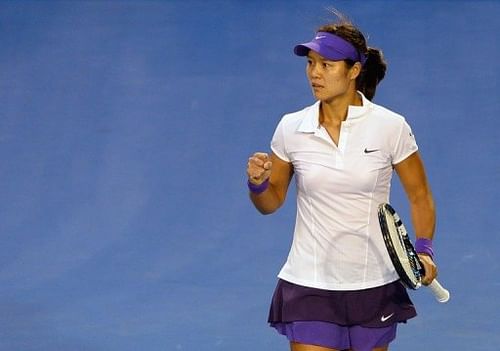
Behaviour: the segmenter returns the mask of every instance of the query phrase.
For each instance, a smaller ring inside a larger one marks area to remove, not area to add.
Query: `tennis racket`
[[[388,203],[381,203],[378,209],[378,217],[384,241],[390,257],[395,269],[405,286],[414,290],[420,288],[422,284],[421,280],[425,273],[424,268],[409,238],[407,230],[395,210]],[[428,286],[438,302],[444,303],[448,301],[450,296],[449,291],[442,287],[435,278]]]

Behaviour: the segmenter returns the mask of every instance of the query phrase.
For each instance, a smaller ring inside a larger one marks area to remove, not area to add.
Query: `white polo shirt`
[[[418,149],[415,139],[408,124],[402,116],[373,103],[362,96],[363,106],[350,106],[347,118],[341,125],[338,147],[332,140],[324,127],[319,124],[319,102],[300,111],[285,115],[279,123],[272,139],[271,149],[280,159],[293,164],[297,189],[297,213],[293,241],[288,258],[278,276],[287,281],[304,286],[332,290],[358,290],[383,285],[398,279],[383,242],[377,215],[378,204],[389,201],[390,184],[394,165],[402,161]]]

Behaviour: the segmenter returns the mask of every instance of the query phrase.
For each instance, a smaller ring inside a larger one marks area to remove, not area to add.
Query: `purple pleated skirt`
[[[334,323],[317,321],[296,321],[296,322],[273,324],[273,327],[281,334],[287,337],[289,341],[302,344],[320,346],[331,349],[340,350],[372,351],[374,349],[387,346],[395,339],[397,330],[397,323],[381,328],[370,328],[358,326],[340,326]]]
[[[357,326],[375,328],[384,328],[396,323],[404,322],[416,316],[416,311],[408,295],[406,289],[399,280],[379,287],[353,291],[332,291],[301,286],[279,279],[273,296],[268,319],[271,326],[298,321],[319,321],[335,323],[340,326]]]

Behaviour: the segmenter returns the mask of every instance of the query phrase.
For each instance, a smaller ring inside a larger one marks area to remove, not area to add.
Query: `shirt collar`
[[[298,132],[312,133],[320,127],[319,120],[319,115],[320,101],[316,101],[307,111],[305,116],[297,129]],[[352,121],[358,119],[366,114],[370,109],[372,104],[362,93],[358,91],[362,98],[362,106],[358,106],[348,105],[348,111],[346,121]]]

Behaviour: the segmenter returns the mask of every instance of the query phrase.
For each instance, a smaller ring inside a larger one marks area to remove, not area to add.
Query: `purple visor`
[[[349,59],[355,62],[361,62],[362,66],[366,61],[366,56],[359,53],[357,49],[352,44],[340,37],[331,33],[325,32],[317,32],[315,38],[309,42],[301,44],[295,46],[294,53],[299,56],[306,56],[311,49],[330,61],[339,61]]]

